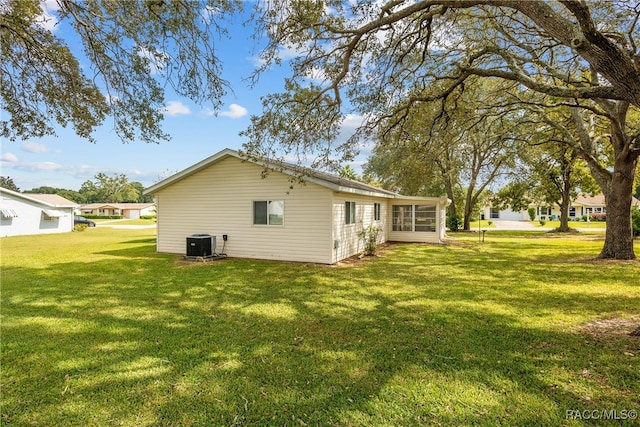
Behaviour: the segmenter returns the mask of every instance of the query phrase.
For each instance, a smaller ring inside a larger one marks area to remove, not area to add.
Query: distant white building
[[[568,215],[570,220],[581,220],[584,215],[590,215],[594,213],[606,213],[606,208],[605,199],[603,194],[592,196],[581,194],[570,205]],[[488,206],[482,211],[486,220],[530,220],[527,210],[519,212],[515,212],[510,209],[500,210]],[[535,221],[543,218],[549,220],[556,220],[560,218],[560,210],[559,205],[547,206],[532,204],[529,208],[534,208],[536,211]],[[640,201],[634,197],[632,200],[632,206],[636,206],[640,207]]]
[[[17,192],[0,187],[0,237],[8,236],[71,232],[74,227],[74,209],[78,208],[79,204],[54,194],[27,194]]]

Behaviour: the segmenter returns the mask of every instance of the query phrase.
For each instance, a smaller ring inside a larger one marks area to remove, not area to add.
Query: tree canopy
[[[55,125],[72,126],[78,136],[92,140],[92,131],[108,117],[112,117],[114,131],[124,142],[138,139],[148,142],[157,142],[170,138],[162,130],[165,87],[169,86],[178,94],[200,103],[208,102],[217,109],[228,85],[221,75],[221,64],[214,49],[216,35],[224,35],[225,30],[219,23],[225,15],[241,8],[241,1],[175,1],[151,0],[147,1],[57,0],[59,25],[67,25],[82,46],[82,60],[89,63],[90,67],[81,67],[77,52],[72,52],[66,39],[60,38],[44,23],[39,0],[5,0],[0,8],[0,43],[1,107],[9,116],[0,120],[0,136],[10,139],[36,137],[55,134]]]
[[[14,191],[19,192],[20,190],[11,177],[7,176],[0,176],[0,187]]]
[[[246,149],[257,151],[278,145],[293,152],[314,150],[325,157],[327,143],[335,138],[340,123],[348,113],[366,113],[363,132],[390,118],[401,121],[416,104],[447,98],[471,76],[493,77],[514,81],[530,90],[560,98],[580,100],[601,99],[620,100],[640,107],[640,70],[636,57],[636,40],[640,31],[637,24],[640,7],[637,2],[602,2],[586,4],[580,1],[441,1],[348,2],[291,2],[284,7],[267,2],[259,20],[272,41],[263,54],[266,61],[273,60],[276,51],[284,46],[298,50],[301,55],[294,61],[286,92],[264,97],[265,112],[259,117],[254,117],[253,126],[245,133],[251,139]],[[334,146],[335,151],[348,157],[353,151],[353,144]]]
[[[85,181],[80,188],[79,192],[84,198],[86,203],[97,203],[108,202],[112,203],[133,202],[140,202],[144,200],[142,193],[143,188],[141,184],[136,182],[130,182],[125,174],[116,174],[109,176],[103,173],[98,173],[93,181],[89,180]]]

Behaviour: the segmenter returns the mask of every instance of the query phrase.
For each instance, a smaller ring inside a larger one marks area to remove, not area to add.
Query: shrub
[[[151,219],[155,220],[156,218],[156,216],[154,215],[143,215],[139,217],[141,218],[139,219],[151,220]]]
[[[527,211],[530,219],[530,221],[534,221],[536,216],[536,209],[533,207],[529,207]]]
[[[638,208],[634,208],[632,212],[632,219],[633,235],[636,236],[640,236],[640,209]]]
[[[606,220],[606,213],[604,212],[595,212],[591,214],[591,220],[594,221],[601,222],[605,222]]]
[[[544,219],[540,219],[539,222],[541,226],[544,226],[546,224],[546,220]],[[544,218],[543,216],[542,218]]]
[[[378,236],[381,230],[381,227],[371,225],[366,228],[358,232],[358,236],[364,241],[365,248],[364,249],[364,255],[371,256],[376,255],[377,243]]]
[[[490,227],[493,223],[493,221],[489,220],[488,223],[488,224]]]
[[[456,215],[447,215],[447,227],[448,227],[450,231],[455,232],[459,230],[460,228],[461,220],[460,216]]]
[[[86,230],[88,226],[88,225],[83,223],[79,223],[74,225],[74,231],[82,232]]]
[[[542,221],[546,221],[546,215],[545,217],[544,215],[540,217],[541,222]]]

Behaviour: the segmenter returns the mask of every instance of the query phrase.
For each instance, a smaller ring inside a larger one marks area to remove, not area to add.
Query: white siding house
[[[603,194],[592,196],[585,194],[580,194],[571,203],[569,209],[568,216],[570,220],[580,220],[584,217],[596,213],[606,213],[606,207],[605,199]],[[520,212],[515,212],[509,209],[501,210],[495,209],[487,205],[482,212],[486,219],[491,220],[521,220],[530,221],[528,210],[524,210]],[[535,203],[528,206],[535,209],[535,220],[545,219],[546,220],[558,220],[560,217],[560,209],[559,205],[547,206],[540,205]],[[640,207],[640,201],[632,196],[632,206]]]
[[[74,209],[80,206],[76,203],[57,195],[51,194],[24,194],[0,187],[1,202],[0,207],[0,236],[8,236],[38,234],[71,232],[74,227]]]
[[[208,234],[216,237],[217,252],[223,252],[232,257],[253,258],[330,264],[362,252],[364,244],[357,233],[370,226],[380,227],[379,241],[440,242],[444,239],[444,216],[448,198],[409,198],[362,183],[280,162],[246,160],[237,151],[226,149],[146,189],[144,193],[155,195],[157,206],[157,251],[184,254],[186,250],[186,238],[195,234]],[[401,229],[392,225],[392,210],[395,205],[412,206],[412,214],[404,219],[412,224]],[[222,235],[228,235],[228,240],[224,243]],[[297,182],[302,173],[304,182]]]

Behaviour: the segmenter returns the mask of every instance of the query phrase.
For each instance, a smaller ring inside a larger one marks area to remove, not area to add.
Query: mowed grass
[[[109,225],[155,225],[157,220],[153,219],[119,219],[115,220],[111,219],[91,219],[99,226],[102,224],[106,226]]]
[[[568,225],[570,228],[577,229],[590,229],[604,231],[606,230],[606,222],[600,221],[591,221],[587,222],[583,221],[570,221]],[[530,221],[531,224],[537,227],[552,228],[560,228],[560,221],[546,221],[544,226],[541,225],[539,221]]]
[[[602,235],[553,236],[543,233],[490,232],[482,245],[474,234],[454,234],[451,245],[396,244],[386,247],[379,257],[330,266],[234,259],[192,264],[177,256],[155,253],[155,230],[97,229],[60,235],[2,238],[2,247],[2,375],[2,425],[85,425],[89,426],[228,425],[322,426],[461,425],[582,425],[582,421],[566,420],[566,410],[640,410],[640,339],[627,335],[632,324],[640,324],[640,262],[594,261],[602,245]],[[631,426],[638,421],[626,419],[616,423]]]

